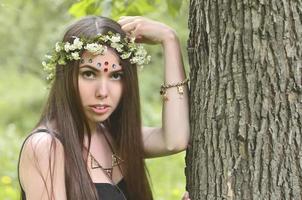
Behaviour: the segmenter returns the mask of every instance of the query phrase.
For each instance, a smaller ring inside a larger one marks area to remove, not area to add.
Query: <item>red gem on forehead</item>
[[[109,64],[108,61],[104,61],[106,62],[103,64],[108,65]]]
[[[104,72],[107,72],[108,70],[108,68],[104,68]]]

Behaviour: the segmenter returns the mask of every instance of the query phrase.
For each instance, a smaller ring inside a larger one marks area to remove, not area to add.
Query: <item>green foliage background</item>
[[[40,0],[0,0],[0,46],[0,125],[0,200],[14,200],[19,199],[19,191],[17,175],[17,164],[19,151],[24,139],[36,123],[48,93],[41,68],[41,61],[49,49],[61,38],[66,26],[76,19],[82,16],[94,14],[106,16],[116,19],[124,15],[143,15],[153,19],[161,21],[171,26],[178,32],[183,48],[184,61],[187,67],[186,41],[188,36],[187,26],[188,10],[188,2],[179,0],[82,0],[77,2],[70,0],[54,0],[50,1]],[[171,156],[147,160],[155,200],[171,200],[180,199],[185,189],[184,164],[184,153]],[[139,73],[143,120],[145,125],[152,126],[159,126],[161,119],[161,100],[159,94],[159,87],[163,80],[163,56],[160,45],[147,47],[152,56],[152,62]]]

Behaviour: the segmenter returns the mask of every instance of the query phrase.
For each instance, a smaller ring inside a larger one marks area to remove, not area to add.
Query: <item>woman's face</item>
[[[112,50],[108,48],[104,55],[94,55],[86,50],[82,55],[79,67],[79,74],[78,81],[80,96],[86,117],[87,117],[90,123],[101,122],[107,119],[113,112],[117,107],[121,98],[122,94],[122,85],[123,71],[122,67],[119,63],[119,58]]]

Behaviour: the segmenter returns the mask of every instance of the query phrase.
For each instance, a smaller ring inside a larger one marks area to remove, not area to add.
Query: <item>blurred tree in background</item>
[[[48,92],[41,64],[44,55],[54,46],[55,42],[60,40],[65,30],[66,25],[70,24],[74,19],[87,15],[101,15],[116,19],[124,15],[143,15],[163,22],[171,26],[177,31],[181,41],[186,65],[187,65],[186,41],[188,36],[187,26],[188,10],[188,2],[179,0],[82,0],[77,2],[70,0],[54,0],[50,1],[40,0],[0,0],[0,22],[1,26],[0,33],[0,56],[1,60],[0,65],[0,163],[0,200],[12,200],[19,199],[19,192],[17,176],[17,163],[19,151],[23,140],[35,125],[40,114]],[[155,126],[160,124],[161,116],[161,101],[159,93],[160,84],[163,80],[163,57],[160,45],[147,47],[152,56],[152,62],[139,73],[141,94],[143,120],[145,125]],[[185,178],[183,173],[184,163],[183,159],[184,153],[169,157],[152,159],[147,161],[150,170],[151,180],[153,184],[154,196],[156,200],[180,199],[185,187]]]

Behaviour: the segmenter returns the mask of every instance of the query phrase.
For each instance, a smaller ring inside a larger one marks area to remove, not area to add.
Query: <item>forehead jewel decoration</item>
[[[108,67],[109,67],[114,70],[114,69],[118,68],[116,67],[121,65],[119,64],[114,64],[116,63],[111,64],[107,61],[103,62],[105,63],[99,62],[97,62],[96,65],[97,68],[103,68],[104,73],[105,72],[108,72]],[[85,63],[84,59],[81,59],[81,62],[82,64]],[[90,60],[89,58],[88,62],[90,63],[91,58]]]
[[[151,58],[147,53],[147,52],[141,44],[137,44],[134,42],[135,38],[123,38],[117,33],[108,32],[107,34],[98,34],[95,38],[89,39],[85,38],[73,37],[73,42],[57,42],[54,49],[50,55],[46,55],[46,60],[43,61],[42,64],[47,74],[47,80],[52,81],[55,77],[55,70],[57,66],[61,67],[65,66],[68,62],[80,60],[81,63],[82,61],[80,56],[82,52],[86,50],[95,55],[103,55],[107,50],[107,46],[116,50],[118,53],[121,59],[129,59],[131,64],[136,64],[141,67],[145,64],[148,64]]]

